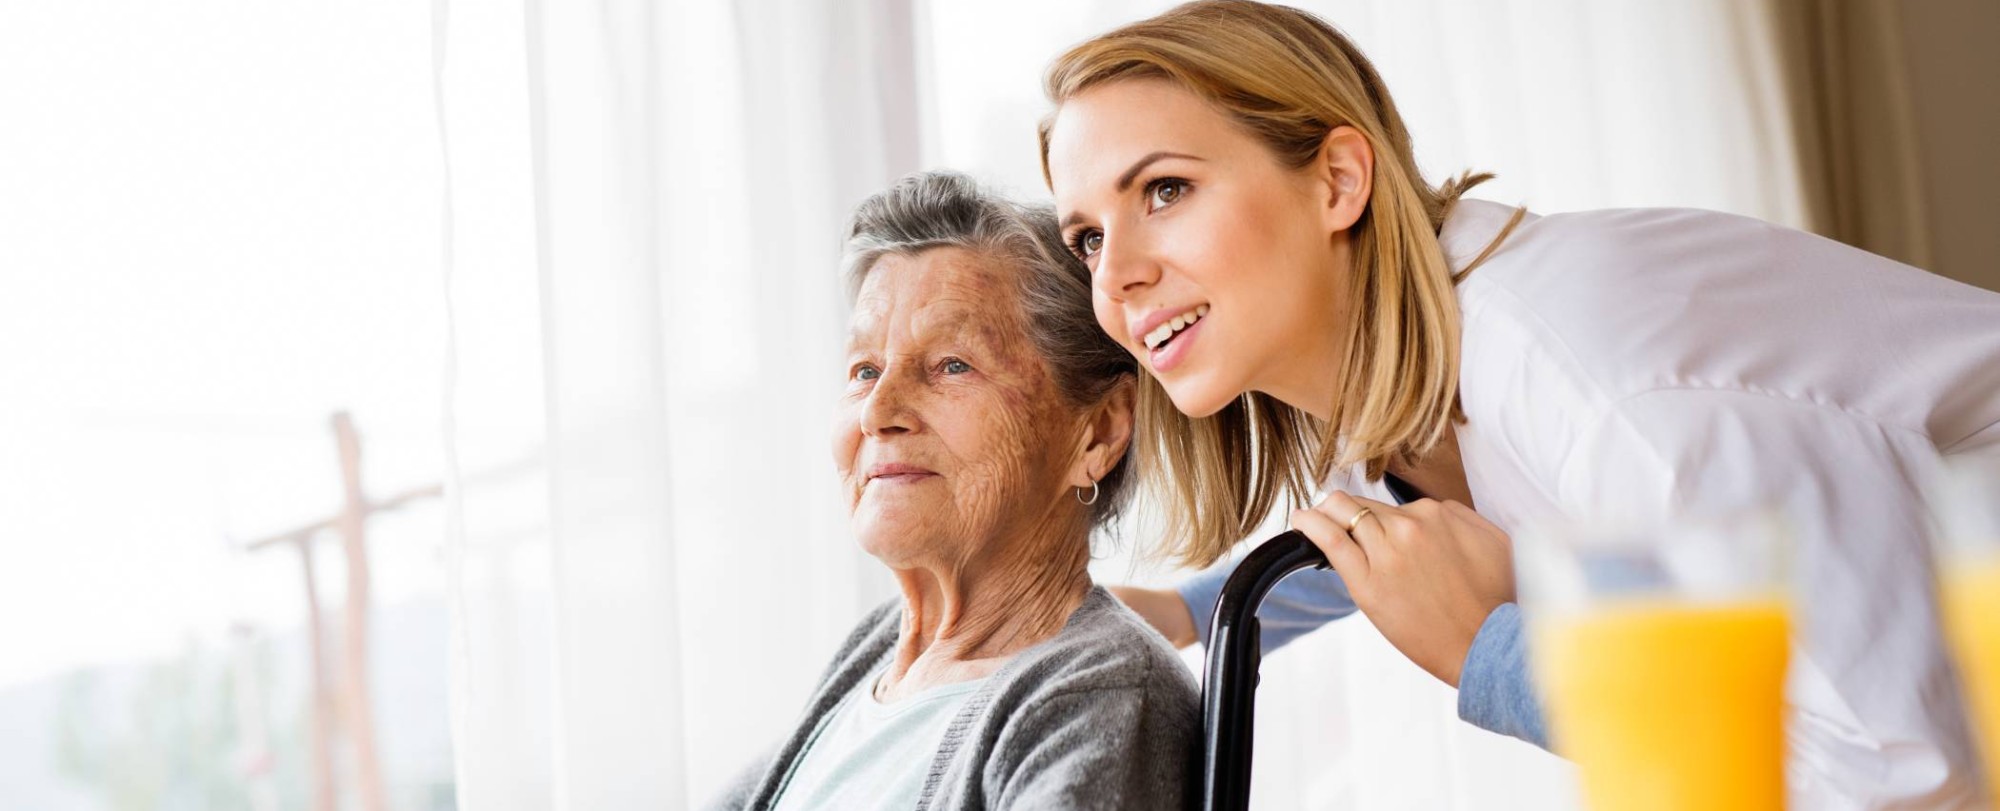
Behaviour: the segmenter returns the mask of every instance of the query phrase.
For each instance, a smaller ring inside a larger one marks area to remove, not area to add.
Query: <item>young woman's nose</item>
[[[1115,301],[1125,301],[1133,295],[1157,282],[1159,278],[1159,266],[1152,256],[1148,247],[1135,235],[1126,234],[1115,237],[1107,234],[1100,249],[1094,283],[1102,294]]]

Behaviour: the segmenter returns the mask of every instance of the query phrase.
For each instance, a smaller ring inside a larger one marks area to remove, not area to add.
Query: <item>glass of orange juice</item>
[[[1982,748],[1984,769],[1990,781],[2000,781],[2000,459],[1952,459],[1933,491],[1933,506],[1937,519],[1937,556],[1939,599],[1945,635],[1957,664],[1967,708]]]
[[[1587,806],[1595,811],[1753,811],[1785,808],[1783,698],[1789,649],[1790,611],[1787,536],[1770,515],[1741,515],[1713,521],[1688,521],[1640,530],[1568,529],[1521,534],[1515,552],[1522,606],[1528,617],[1532,666],[1541,691],[1553,749],[1578,766]]]

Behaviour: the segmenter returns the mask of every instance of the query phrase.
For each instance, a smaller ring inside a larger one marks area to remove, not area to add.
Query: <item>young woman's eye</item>
[[[952,375],[963,374],[972,370],[971,366],[960,359],[952,358],[945,361],[941,366],[945,374]]]
[[[1072,253],[1076,255],[1079,260],[1086,260],[1103,248],[1103,233],[1095,229],[1084,229],[1075,233],[1071,239],[1070,246]]]
[[[1178,202],[1189,191],[1189,185],[1186,181],[1175,178],[1161,178],[1148,183],[1148,210],[1157,210]]]
[[[853,380],[861,381],[871,381],[880,377],[880,371],[872,366],[866,364],[855,367],[852,373]]]

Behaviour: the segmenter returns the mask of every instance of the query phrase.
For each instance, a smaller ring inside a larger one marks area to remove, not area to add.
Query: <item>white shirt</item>
[[[803,811],[807,809],[908,809],[916,806],[946,730],[968,697],[985,682],[981,679],[939,686],[891,704],[877,702],[872,693],[879,675],[861,679],[812,742],[776,802],[774,811]]]
[[[1970,802],[1976,789],[1967,723],[1936,626],[1922,487],[1942,456],[2000,452],[2000,296],[1802,232],[1715,212],[1655,209],[1531,216],[1457,289],[1463,316],[1461,394],[1468,421],[1458,432],[1468,482],[1480,512],[1510,533],[1540,522],[1659,522],[1768,506],[1783,510],[1795,537],[1806,615],[1788,689],[1791,807],[1805,809],[1955,808]],[[1452,265],[1460,268],[1483,249],[1514,209],[1470,199],[1459,204],[1440,236]]]

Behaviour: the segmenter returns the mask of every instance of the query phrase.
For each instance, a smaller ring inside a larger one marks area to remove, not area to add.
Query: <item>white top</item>
[[[773,811],[803,811],[807,809],[915,809],[947,728],[966,700],[985,680],[981,679],[935,687],[890,705],[878,702],[872,694],[880,674],[861,679],[809,746],[776,802]]]
[[[1942,455],[2000,453],[2000,296],[1805,233],[1715,212],[1652,208],[1527,217],[1496,253],[1457,288],[1463,315],[1460,448],[1478,510],[1510,534],[1541,522],[1655,523],[1761,507],[1781,508],[1799,545],[1796,561],[1806,611],[1789,689],[1792,807],[1813,809],[1958,807],[1976,790],[1966,719],[1950,674],[1935,617],[1922,489]],[[1514,208],[1470,199],[1459,204],[1440,236],[1453,267],[1461,267],[1484,248]]]

